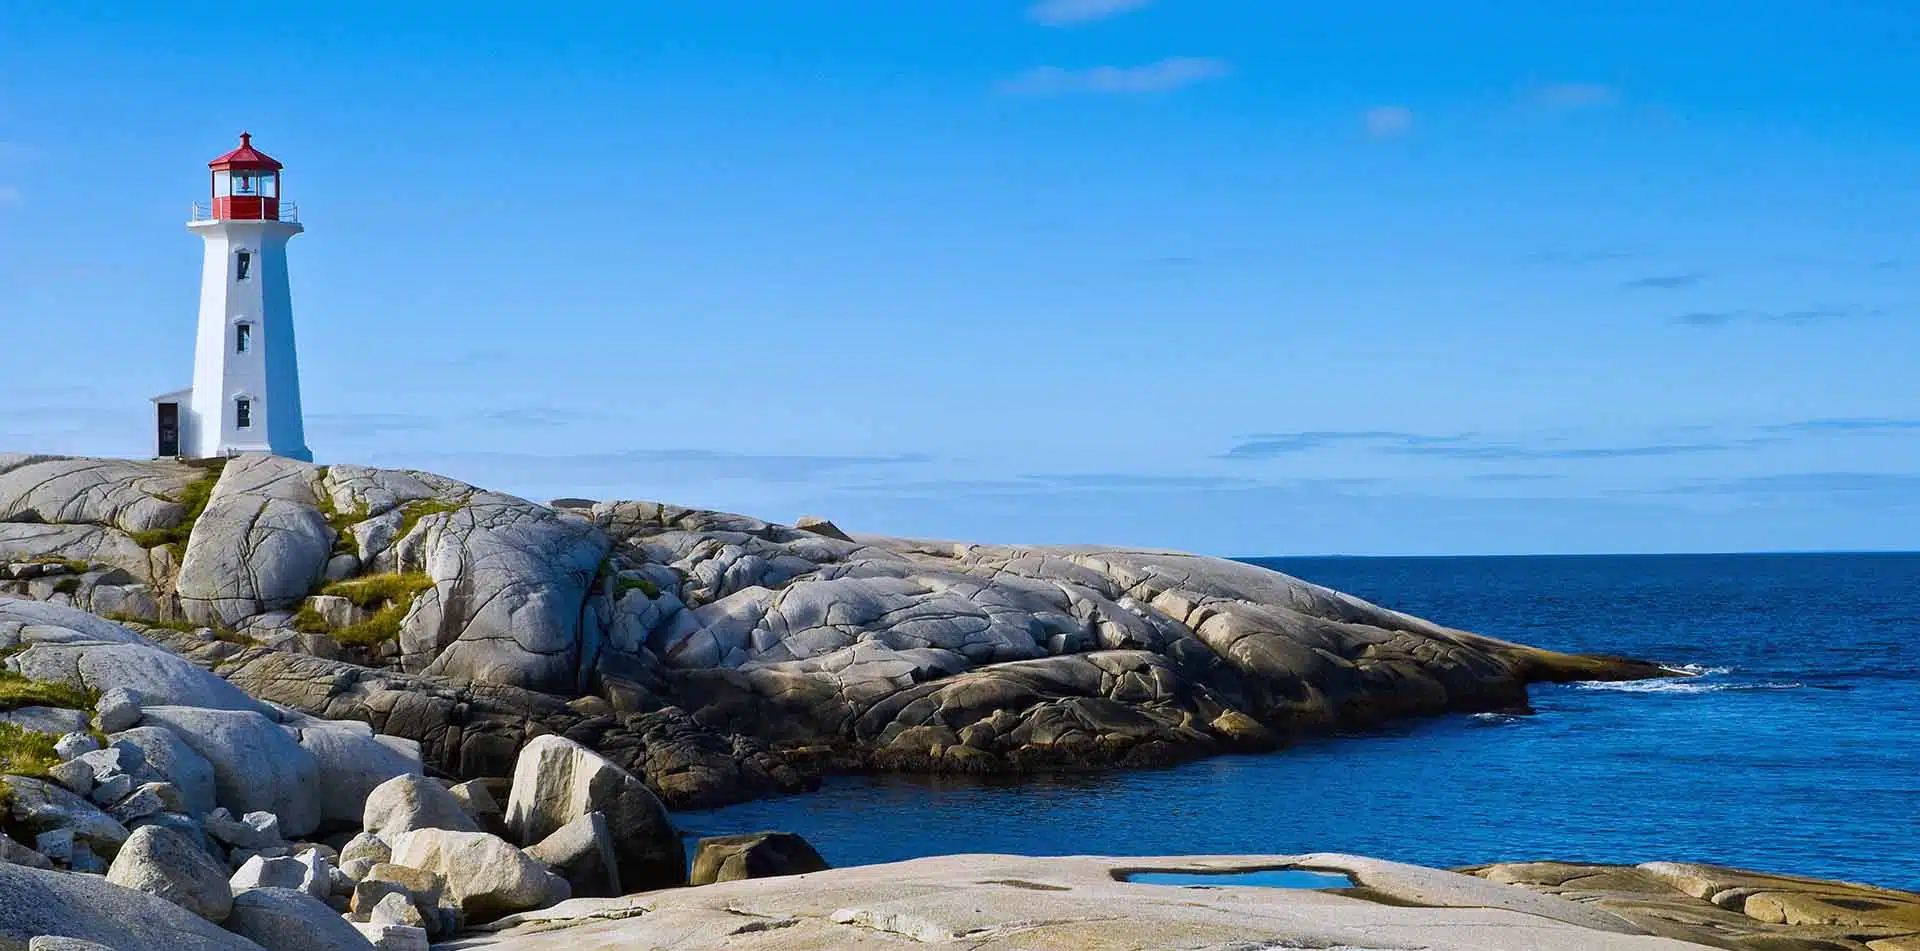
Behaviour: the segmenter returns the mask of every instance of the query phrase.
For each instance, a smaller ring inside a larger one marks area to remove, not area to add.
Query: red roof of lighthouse
[[[252,147],[250,133],[242,132],[240,136],[240,147],[220,156],[209,163],[209,168],[216,171],[225,170],[281,170],[284,165]]]

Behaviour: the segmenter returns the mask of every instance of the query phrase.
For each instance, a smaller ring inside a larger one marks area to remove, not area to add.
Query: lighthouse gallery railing
[[[278,204],[277,216],[271,217],[263,216],[241,220],[276,220],[298,224],[299,218],[296,204],[288,200],[280,200]],[[197,222],[214,220],[212,201],[196,201],[192,203],[189,222]]]

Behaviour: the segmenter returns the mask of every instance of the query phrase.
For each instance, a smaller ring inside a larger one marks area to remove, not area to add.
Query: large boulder
[[[264,711],[266,707],[233,685],[117,623],[65,605],[0,597],[0,648],[26,648],[9,659],[9,666],[28,678],[40,682],[59,682],[103,692],[125,687],[138,694],[143,705],[176,705],[232,710]]]
[[[484,923],[506,914],[547,907],[571,897],[567,882],[501,838],[486,833],[423,829],[399,834],[393,840],[392,863],[431,872],[445,882],[447,893],[468,924]]]
[[[360,722],[303,720],[296,728],[299,745],[312,756],[325,783],[320,793],[321,816],[324,821],[358,822],[362,820],[366,803],[374,790],[397,777],[420,774],[423,769],[417,742],[394,737],[377,737],[369,725]]]
[[[678,837],[663,806],[642,781],[595,752],[562,737],[548,735],[536,738],[521,751],[515,767],[506,816],[506,824],[517,841],[536,844],[562,827],[593,812],[603,813],[615,844],[620,885],[631,892],[685,884],[685,858]]]
[[[145,892],[112,884],[103,878],[0,864],[0,947],[19,947],[35,936],[59,935],[96,943],[120,951],[263,951],[260,945],[229,932],[186,909]],[[287,946],[268,945],[278,951]]]
[[[583,692],[591,670],[583,662],[582,606],[610,546],[607,536],[588,521],[509,496],[481,491],[454,510],[425,517],[416,528],[418,554],[406,554],[404,567],[424,569],[435,585],[417,598],[402,627],[401,645],[408,668],[464,681],[504,684],[555,693]],[[404,550],[409,539],[395,543]]]
[[[266,811],[278,815],[281,832],[288,836],[302,836],[316,829],[321,817],[319,796],[322,778],[314,758],[286,729],[259,713],[171,706],[146,707],[144,722],[169,729],[211,763],[215,774],[216,796],[221,805],[236,812]]]
[[[400,833],[420,829],[440,829],[465,832],[482,831],[475,819],[469,815],[455,796],[435,780],[414,773],[394,777],[380,784],[365,799],[361,824],[366,831],[389,841]]]
[[[211,763],[171,730],[157,726],[141,726],[113,734],[109,737],[116,745],[124,743],[136,747],[141,753],[148,768],[178,789],[189,814],[196,816],[205,815],[217,806],[215,774]]]
[[[13,792],[5,804],[13,824],[37,836],[58,830],[70,831],[72,838],[86,844],[95,855],[111,857],[128,838],[129,832],[122,824],[87,800],[53,783],[22,776],[5,776],[5,782]]]
[[[177,525],[186,516],[187,506],[176,500],[187,485],[201,478],[202,471],[171,460],[140,461],[117,459],[34,457],[0,454],[0,521],[108,526],[130,533],[168,528]]]
[[[268,887],[250,890],[235,896],[231,913],[226,924],[233,932],[273,951],[371,951],[373,946],[350,924],[326,904],[300,890]]]
[[[762,878],[801,874],[826,870],[830,866],[804,838],[791,833],[761,832],[750,834],[701,838],[696,846],[690,879],[692,885],[704,885],[750,878]]]
[[[107,882],[155,895],[215,923],[224,922],[231,908],[232,898],[225,870],[199,845],[182,833],[156,825],[148,825],[134,830],[113,861],[107,873]]]
[[[623,894],[618,869],[618,858],[613,837],[603,813],[591,812],[566,824],[539,842],[524,849],[527,855],[566,879],[574,897],[616,897]]]
[[[308,463],[262,454],[246,454],[227,463],[204,511],[194,524],[175,587],[184,613],[196,623],[234,625],[264,611],[295,607],[323,576],[334,542],[334,532],[319,507],[321,469]]]
[[[308,849],[298,856],[271,857],[255,855],[247,859],[226,882],[234,894],[261,888],[284,888],[298,890],[323,901],[331,894],[333,865],[326,855],[315,849]]]

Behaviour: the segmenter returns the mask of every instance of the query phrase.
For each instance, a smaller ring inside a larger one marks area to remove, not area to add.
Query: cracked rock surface
[[[206,631],[142,629],[252,694],[313,716],[354,719],[421,744],[424,760],[454,777],[504,776],[520,746],[539,733],[560,733],[643,778],[669,806],[708,805],[806,786],[822,769],[868,768],[980,773],[1154,765],[1220,752],[1277,748],[1298,735],[1374,726],[1395,717],[1525,707],[1529,681],[1658,676],[1650,664],[1556,654],[1451,629],[1259,567],[1182,553],[1094,547],[985,545],[856,535],[815,519],[806,529],[654,502],[530,502],[428,473],[239,456],[220,468],[0,455],[0,556],[85,554],[123,574],[40,575],[84,566],[11,566],[17,594],[147,621],[186,621]],[[160,529],[188,539],[176,578],[168,546],[118,551]],[[180,501],[196,479],[218,477],[197,520]]]
[[[987,951],[1052,948],[1097,951],[1146,948],[1215,951],[1282,949],[1382,951],[1698,951],[1698,945],[1650,934],[1625,919],[1566,900],[1442,871],[1340,855],[1109,859],[961,855],[655,892],[609,900],[577,900],[492,923],[493,933],[465,938],[440,946],[450,951],[593,951],[648,947],[792,951],[814,948],[858,949],[947,948]],[[1130,871],[1234,871],[1296,866],[1347,873],[1360,886],[1339,893],[1235,886],[1195,888],[1130,883],[1119,879]]]

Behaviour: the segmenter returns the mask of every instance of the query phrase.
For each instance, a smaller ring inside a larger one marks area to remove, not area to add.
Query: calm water
[[[1015,785],[908,777],[831,779],[819,793],[682,815],[680,824],[695,835],[778,829],[802,833],[835,865],[872,863],[940,853],[1137,854],[1345,851],[1440,866],[1545,858],[1610,862],[1698,860],[1920,889],[1920,554],[1371,559],[1301,558],[1258,562],[1453,626],[1554,649],[1628,654],[1707,671],[1698,680],[1534,687],[1534,717],[1458,716],[1408,723],[1386,733],[1318,741],[1269,755],[1218,758],[1157,771],[1062,777]]]

